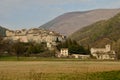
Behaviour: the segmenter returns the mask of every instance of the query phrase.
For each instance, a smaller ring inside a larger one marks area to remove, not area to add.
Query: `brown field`
[[[26,75],[26,76],[30,74],[32,72],[38,73],[51,74],[56,74],[61,73],[66,74],[70,74],[81,73],[79,74],[86,73],[96,72],[111,71],[116,71],[120,70],[120,62],[108,61],[103,62],[105,61],[1,61],[0,64],[0,74],[2,74],[4,76],[8,75],[8,77],[12,77],[16,76],[18,78]]]

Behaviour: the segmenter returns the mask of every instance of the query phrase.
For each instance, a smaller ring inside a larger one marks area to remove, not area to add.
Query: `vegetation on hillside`
[[[82,46],[78,44],[75,40],[67,39],[66,41],[62,42],[57,45],[57,49],[60,50],[62,48],[68,48],[69,53],[72,54],[89,54],[89,48],[86,49]]]
[[[1,38],[0,36],[0,55],[1,57],[10,56],[15,56],[19,59],[20,56],[30,57],[29,56],[35,57],[33,56],[40,57],[51,57],[55,56],[54,51],[50,51],[46,46],[46,43],[35,43],[33,42],[25,43],[17,41],[15,42],[8,40],[3,40],[2,36]]]
[[[21,57],[35,57],[33,56],[40,57],[55,57],[55,53],[57,53],[59,49],[59,52],[61,48],[68,48],[70,54],[89,54],[89,48],[85,49],[83,46],[79,45],[76,41],[70,39],[64,40],[66,41],[61,42],[57,40],[56,43],[57,41],[57,45],[53,47],[55,49],[49,50],[51,49],[47,48],[47,44],[44,42],[40,43],[30,42],[26,43],[18,41],[20,40],[16,41],[8,40],[4,40],[2,36],[0,36],[0,55],[1,57],[10,56],[16,56],[18,60],[20,56]]]
[[[0,34],[1,36],[5,36],[6,34],[6,29],[0,26]]]
[[[120,32],[120,13],[118,14],[112,18],[111,19],[97,22],[96,23],[83,28],[74,33],[69,37],[74,40],[75,40],[79,43],[83,45],[90,45],[92,47],[103,47],[107,44],[111,44],[113,49],[118,53],[120,52],[120,45],[119,47],[120,41],[120,34],[119,36]]]

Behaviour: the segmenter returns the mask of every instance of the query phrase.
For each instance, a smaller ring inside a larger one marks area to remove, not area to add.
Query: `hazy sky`
[[[104,8],[120,8],[120,0],[0,0],[0,25],[10,29],[18,29],[25,28],[38,27],[43,24],[62,14],[67,12],[78,11],[83,11],[95,9]]]

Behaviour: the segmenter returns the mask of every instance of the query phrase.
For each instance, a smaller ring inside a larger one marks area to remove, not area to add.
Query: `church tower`
[[[107,44],[105,47],[107,52],[111,51],[111,45]]]

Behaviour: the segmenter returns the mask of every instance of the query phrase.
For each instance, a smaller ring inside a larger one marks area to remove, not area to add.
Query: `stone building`
[[[68,57],[69,55],[68,48],[61,48],[60,52],[57,54],[57,57]]]
[[[25,30],[27,29],[18,30],[12,31],[14,30],[6,30],[6,37],[3,39],[6,39],[14,41],[18,41],[19,40],[21,42],[36,42],[37,43],[46,42],[48,47],[51,47],[56,45],[56,40],[62,41],[63,39],[64,41],[64,37],[61,35],[53,31],[45,30],[46,29],[35,28],[31,28],[33,29]]]
[[[90,52],[91,50],[91,55],[97,59],[110,59],[114,60],[116,58],[116,54],[114,50],[111,49],[111,45],[107,44],[106,46],[105,44],[105,48],[91,48]]]

